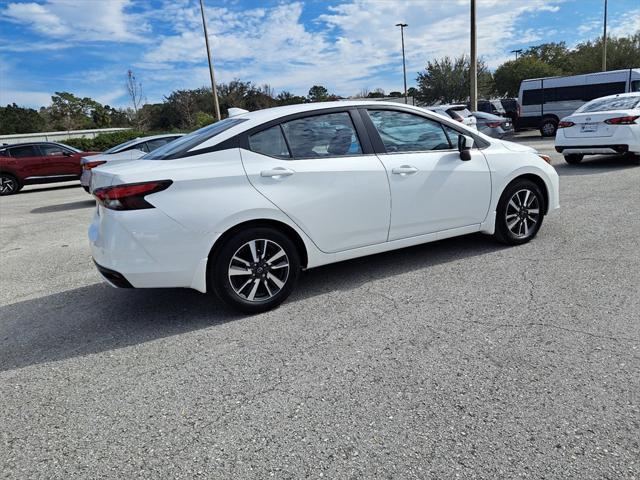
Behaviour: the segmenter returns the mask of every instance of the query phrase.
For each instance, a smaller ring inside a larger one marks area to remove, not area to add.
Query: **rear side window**
[[[15,158],[34,157],[39,156],[39,153],[34,146],[21,146],[19,147],[13,147],[9,149],[10,155]]]
[[[280,125],[276,125],[260,132],[254,134],[249,137],[249,145],[251,150],[257,153],[279,158],[290,158],[290,153],[283,134]]]
[[[452,148],[448,138],[439,122],[415,115],[402,112],[387,110],[370,110],[369,115],[380,135],[387,153],[404,152],[413,152],[448,149]]]
[[[291,151],[291,155],[295,158],[330,157],[339,156],[345,156],[362,154],[362,149],[349,113],[345,112],[309,116],[283,123],[282,128]]]
[[[173,140],[173,138],[158,138],[160,139],[155,139],[147,141],[146,144],[146,150],[144,151],[151,152],[157,149]]]

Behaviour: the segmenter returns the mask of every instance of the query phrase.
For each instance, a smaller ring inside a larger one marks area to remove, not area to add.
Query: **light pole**
[[[405,104],[409,103],[408,102],[407,97],[407,90],[406,69],[405,56],[404,37],[403,32],[404,28],[408,26],[408,24],[404,23],[399,23],[395,25],[401,28],[402,51],[403,67],[404,89],[404,96]]]
[[[205,14],[204,9],[203,0],[200,0],[200,4],[202,17],[203,27],[204,33],[207,52],[210,76],[211,81],[214,100],[215,111],[217,120],[220,121],[221,119],[220,111],[217,92],[214,73],[214,69],[211,55],[208,37]]]
[[[606,65],[607,61],[606,57],[607,49],[607,0],[605,0],[604,3],[604,19],[603,46],[602,69],[602,71],[606,71],[607,69]]]
[[[515,60],[518,60],[518,55],[524,50],[522,49],[514,49],[516,50],[511,50],[511,53],[515,53],[515,58],[516,56]]]
[[[476,0],[471,0],[471,9],[470,13],[471,21],[471,31],[470,48],[471,52],[470,67],[470,105],[471,111],[477,111],[477,62],[476,39]]]

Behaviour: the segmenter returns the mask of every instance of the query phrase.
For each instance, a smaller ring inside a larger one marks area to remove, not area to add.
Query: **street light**
[[[213,64],[210,50],[206,22],[204,9],[203,0],[200,0],[200,4],[202,17],[203,27],[207,52],[209,68],[211,82],[212,86],[212,90],[214,98],[214,102],[216,117],[219,122],[221,119],[220,111],[215,81]]]
[[[404,23],[399,23],[395,25],[401,28],[402,50],[403,67],[404,89],[404,96],[405,104],[409,103],[408,102],[407,97],[407,89],[406,70],[405,55],[404,40],[404,36],[403,34],[404,28],[408,26],[408,24]]]
[[[470,42],[470,51],[471,55],[470,64],[470,105],[471,111],[477,111],[477,97],[478,93],[477,84],[477,59],[476,38],[477,40],[476,31],[476,0],[471,0],[471,4],[470,19],[471,23]]]
[[[606,64],[607,64],[606,56],[607,52],[607,0],[604,0],[604,20],[603,24],[604,29],[603,36],[603,47],[602,68],[602,72],[607,70]]]

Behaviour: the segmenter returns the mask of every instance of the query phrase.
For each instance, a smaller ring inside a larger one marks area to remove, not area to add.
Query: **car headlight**
[[[537,155],[546,162],[551,165],[551,157],[547,155],[541,154],[538,153]]]

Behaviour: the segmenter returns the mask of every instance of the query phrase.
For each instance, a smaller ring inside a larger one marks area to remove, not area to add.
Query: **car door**
[[[42,159],[42,170],[45,172],[43,176],[53,176],[80,175],[81,171],[80,160],[80,155],[76,152],[74,152],[59,145],[53,144],[40,144],[38,146]]]
[[[385,169],[370,147],[363,128],[358,136],[351,114],[347,110],[328,113],[316,113],[282,122],[248,134],[245,147],[241,151],[242,161],[251,184],[296,223],[323,252],[336,252],[386,242],[390,219],[390,193]]]
[[[378,155],[386,169],[391,190],[392,206],[389,240],[393,240],[479,224],[486,218],[491,198],[491,180],[487,162],[480,150],[472,148],[470,161],[461,160],[457,147],[458,131],[435,119],[407,112],[390,109],[368,109],[368,116],[379,136],[372,141],[382,153]]]
[[[10,156],[14,159],[15,163],[16,173],[23,179],[31,177],[45,176],[45,165],[41,157],[39,150],[33,145],[21,145],[17,146],[7,148]]]

